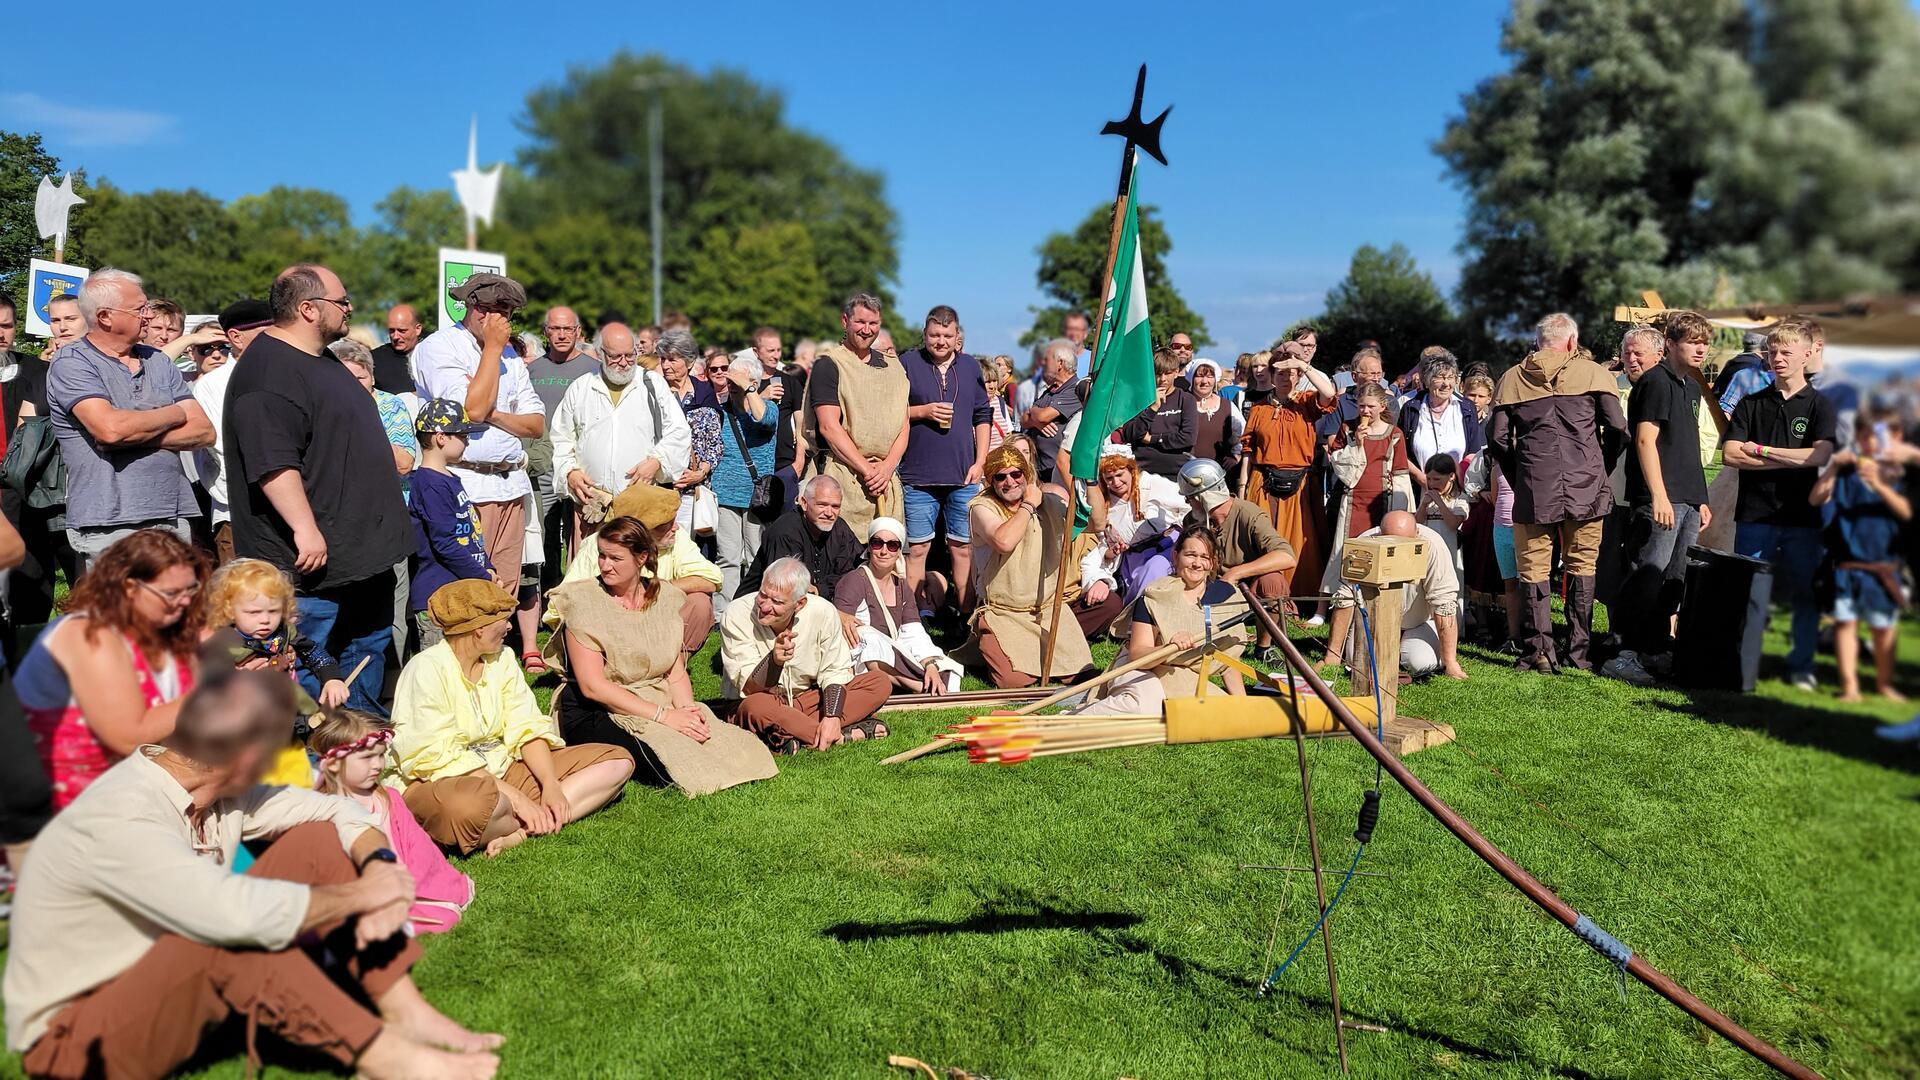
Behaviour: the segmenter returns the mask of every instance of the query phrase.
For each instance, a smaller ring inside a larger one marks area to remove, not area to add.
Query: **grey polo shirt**
[[[157,349],[135,344],[134,353],[142,362],[138,374],[104,353],[84,336],[54,354],[47,377],[47,398],[52,423],[68,473],[67,525],[71,528],[122,526],[147,521],[199,516],[200,512],[178,452],[156,446],[104,448],[72,413],[74,405],[98,397],[117,410],[141,411],[162,408],[192,398],[191,389],[173,362]]]

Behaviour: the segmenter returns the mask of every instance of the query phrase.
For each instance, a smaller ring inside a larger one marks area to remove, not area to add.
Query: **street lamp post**
[[[663,89],[674,81],[670,74],[638,75],[634,81],[635,89],[651,95],[648,106],[648,119],[651,256],[652,262],[652,324],[659,325],[662,313],[662,258],[663,236],[662,216],[663,130],[664,125],[662,103]]]

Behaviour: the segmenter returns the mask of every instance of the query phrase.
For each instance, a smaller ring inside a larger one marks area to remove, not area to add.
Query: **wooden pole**
[[[1321,922],[1321,933],[1329,983],[1330,999],[1338,1052],[1343,1074],[1350,1072],[1344,1022],[1341,1012],[1334,951],[1331,940],[1333,927],[1327,907],[1327,898],[1311,792],[1310,772],[1302,729],[1304,725],[1296,720],[1290,727],[1296,750],[1303,792],[1303,809],[1310,847],[1311,865]]]
[[[1238,585],[1253,603],[1254,616],[1266,627],[1290,664],[1329,708],[1335,718],[1424,809],[1525,896],[1571,930],[1582,921],[1582,915],[1490,841],[1414,776],[1375,736],[1332,691],[1242,582]],[[1626,972],[1763,1063],[1788,1076],[1810,1080],[1818,1080],[1820,1075],[1704,1003],[1636,952],[1627,961]]]
[[[1401,584],[1359,585],[1367,615],[1364,625],[1357,617],[1349,630],[1357,635],[1371,631],[1371,664],[1364,639],[1348,660],[1352,673],[1352,683],[1355,695],[1366,696],[1374,692],[1372,672],[1376,666],[1380,674],[1381,724],[1391,723],[1396,715],[1399,684],[1403,605]]]

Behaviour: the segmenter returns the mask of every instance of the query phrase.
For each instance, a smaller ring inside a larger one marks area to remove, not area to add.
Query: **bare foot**
[[[528,832],[524,828],[516,830],[508,835],[496,838],[487,844],[485,850],[485,855],[490,858],[518,845],[528,839]]]
[[[424,1045],[462,1053],[470,1053],[496,1050],[505,1043],[505,1035],[470,1031],[433,1007],[424,998],[417,998],[401,1006],[386,998],[381,1002],[383,1017],[393,1029],[400,1031],[413,1040]]]
[[[1857,690],[1844,692],[1839,695],[1837,700],[1844,703],[1857,703],[1863,700],[1862,696]]]
[[[1906,702],[1907,698],[1902,694],[1889,687],[1879,689],[1879,696],[1888,701],[1898,703]]]
[[[390,1026],[385,1028],[361,1054],[355,1064],[357,1073],[372,1080],[410,1080],[428,1077],[451,1078],[455,1080],[491,1080],[500,1065],[497,1056],[489,1052],[459,1053],[437,1049],[416,1041],[400,1030]]]

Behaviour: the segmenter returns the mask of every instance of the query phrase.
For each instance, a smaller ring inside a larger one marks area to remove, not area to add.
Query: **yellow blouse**
[[[565,746],[553,721],[540,708],[515,658],[505,649],[483,664],[478,684],[468,682],[450,645],[443,641],[417,654],[404,668],[397,683],[392,716],[395,734],[390,751],[403,781],[428,781],[467,774],[481,768],[500,778],[521,755],[522,746],[535,739],[543,739],[556,749]]]

